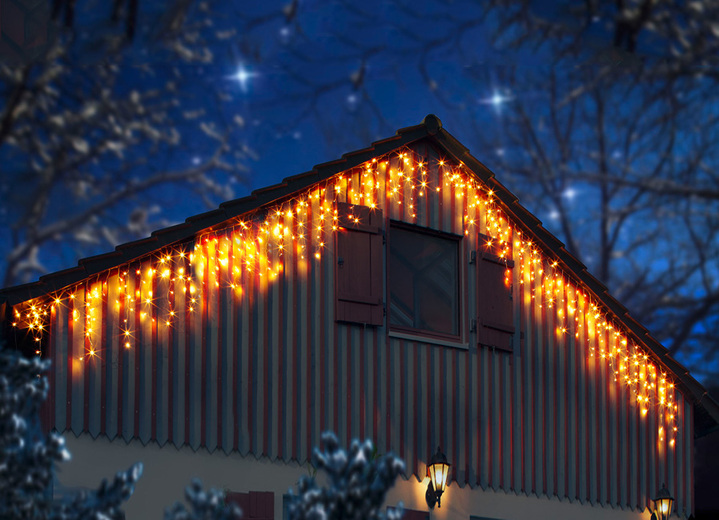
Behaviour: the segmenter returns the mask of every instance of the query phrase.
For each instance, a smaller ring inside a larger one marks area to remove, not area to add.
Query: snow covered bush
[[[185,497],[192,507],[189,512],[181,503],[176,503],[171,510],[166,510],[164,520],[238,520],[242,517],[242,513],[239,507],[234,504],[225,504],[224,493],[214,489],[207,491],[203,491],[200,481],[195,478],[185,491]]]
[[[65,447],[64,438],[55,431],[44,435],[40,429],[38,414],[41,402],[46,398],[48,390],[47,380],[43,375],[50,363],[37,358],[27,359],[0,347],[0,518],[7,520],[69,520],[73,519],[102,520],[119,520],[125,518],[121,506],[131,495],[142,472],[142,465],[138,463],[125,472],[118,473],[111,484],[104,480],[96,491],[88,493],[82,492],[56,500],[52,495],[52,485],[55,463],[69,459],[69,454]]]
[[[399,520],[402,515],[402,507],[390,510],[385,514],[382,510],[387,491],[393,486],[396,479],[405,469],[403,461],[392,454],[387,454],[381,457],[375,457],[372,442],[367,439],[363,444],[356,440],[352,442],[349,453],[340,447],[336,436],[328,431],[321,436],[325,451],[320,452],[316,447],[313,456],[313,465],[317,470],[325,472],[328,478],[328,487],[319,487],[313,475],[303,477],[298,484],[298,494],[293,496],[293,502],[290,507],[290,520]]]

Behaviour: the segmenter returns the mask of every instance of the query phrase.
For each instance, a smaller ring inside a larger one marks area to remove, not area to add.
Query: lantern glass
[[[446,456],[441,451],[438,446],[437,453],[432,457],[428,466],[428,470],[431,482],[435,491],[439,496],[444,491],[447,483],[448,474],[450,465],[447,461]]]
[[[664,518],[668,518],[669,514],[671,511],[673,500],[670,498],[663,498],[658,501],[658,509]]]
[[[434,463],[429,466],[430,479],[435,492],[442,492],[445,490],[447,479],[448,474],[449,464],[445,463]]]
[[[448,474],[449,464],[439,464],[435,466],[439,466],[438,471],[436,471],[437,476],[436,481],[436,489],[441,491],[445,490],[447,479]]]
[[[427,466],[427,473],[430,479],[430,483],[425,496],[429,507],[432,508],[436,505],[441,508],[441,497],[446,487],[450,465],[439,447],[436,452],[430,459]]]
[[[669,505],[672,501],[666,498],[664,499],[659,501],[659,511],[661,511],[663,515],[666,515],[669,511]]]

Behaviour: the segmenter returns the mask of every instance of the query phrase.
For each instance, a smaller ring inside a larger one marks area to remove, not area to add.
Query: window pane
[[[459,335],[458,289],[458,241],[433,235],[392,227],[390,233],[390,271],[389,275],[390,297],[390,324],[397,326],[455,335]]]

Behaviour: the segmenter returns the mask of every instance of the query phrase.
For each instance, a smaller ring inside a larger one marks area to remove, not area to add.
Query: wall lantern
[[[665,484],[663,484],[661,489],[657,493],[655,498],[653,499],[655,503],[655,510],[651,518],[653,520],[666,520],[670,517],[674,500]]]
[[[426,502],[430,508],[434,508],[435,503],[441,508],[441,497],[445,489],[447,481],[450,466],[445,455],[438,446],[436,453],[431,458],[427,466],[427,471],[430,481],[425,496]]]

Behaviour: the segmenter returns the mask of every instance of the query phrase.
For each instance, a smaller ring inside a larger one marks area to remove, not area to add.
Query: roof
[[[314,184],[420,139],[428,139],[443,149],[450,158],[462,164],[492,191],[506,213],[521,230],[532,235],[545,254],[562,265],[569,275],[585,286],[626,328],[636,342],[646,347],[648,353],[669,370],[677,379],[685,394],[691,397],[695,404],[695,436],[701,436],[719,429],[719,405],[682,365],[672,358],[666,348],[653,338],[647,329],[629,315],[628,310],[609,293],[606,287],[589,273],[585,265],[566,250],[565,245],[544,228],[539,220],[520,204],[517,197],[498,181],[490,170],[472,155],[469,150],[443,128],[439,118],[430,113],[421,124],[398,130],[394,136],[374,142],[369,147],[344,154],[340,159],[316,165],[311,171],[286,178],[280,183],[253,191],[249,196],[222,203],[217,209],[187,218],[185,222],[153,232],[150,237],[117,246],[115,251],[79,260],[78,266],[42,276],[39,281],[0,290],[0,304],[14,305],[61,289],[93,275],[143,257],[163,247],[188,241],[209,229],[220,227],[229,220],[285,198]]]

